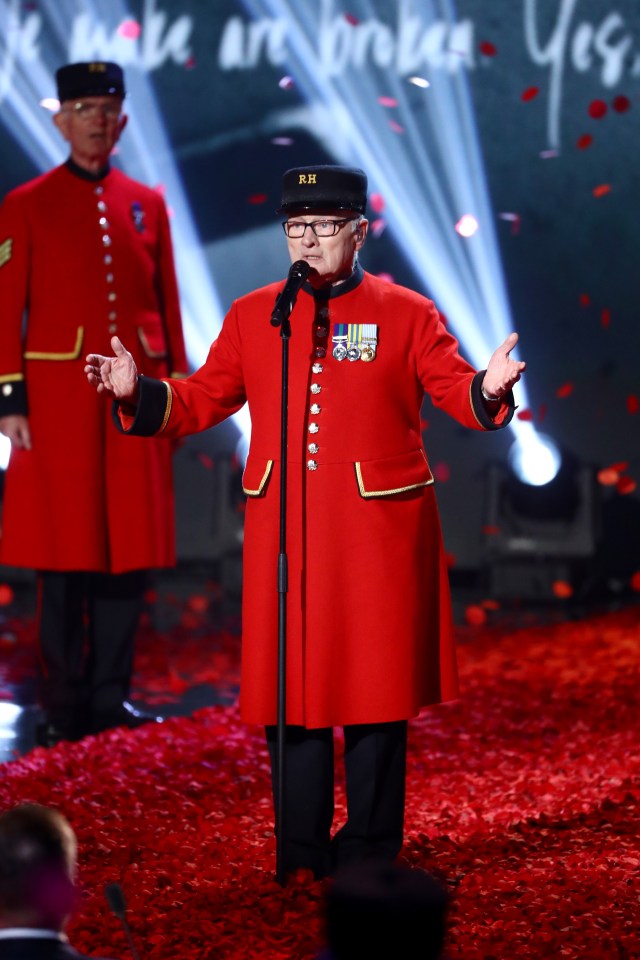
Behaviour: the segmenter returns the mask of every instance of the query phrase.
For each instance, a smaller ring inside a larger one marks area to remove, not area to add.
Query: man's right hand
[[[0,417],[0,433],[4,434],[15,448],[28,450],[32,449],[30,430],[28,418],[24,415],[20,414],[14,414]]]
[[[86,357],[87,364],[84,369],[90,384],[94,385],[99,393],[106,392],[113,398],[124,403],[136,404],[138,399],[138,375],[136,366],[132,356],[123,345],[118,337],[114,336],[110,342],[116,356],[110,357],[91,354]]]

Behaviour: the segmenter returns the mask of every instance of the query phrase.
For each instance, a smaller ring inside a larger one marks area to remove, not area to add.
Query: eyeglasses
[[[89,103],[78,101],[69,106],[64,108],[63,112],[70,113],[77,117],[82,121],[90,121],[95,119],[99,116],[103,117],[110,122],[115,122],[120,118],[121,112],[121,106],[117,104],[101,104]]]
[[[312,222],[306,223],[299,221],[286,221],[282,223],[283,229],[288,238],[302,238],[305,234],[307,228],[310,227],[315,236],[319,238],[325,238],[333,236],[348,222],[352,222],[358,218],[352,217],[332,220],[317,220]]]

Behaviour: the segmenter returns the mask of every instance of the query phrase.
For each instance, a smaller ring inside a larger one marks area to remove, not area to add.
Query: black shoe
[[[52,747],[61,742],[74,742],[80,740],[86,732],[74,726],[59,726],[52,722],[47,720],[37,723],[35,730],[35,739],[36,745],[48,748]]]
[[[163,723],[165,718],[141,711],[126,700],[119,707],[107,712],[94,712],[93,719],[91,726],[92,733],[97,733],[117,727],[125,727],[129,729],[135,729],[145,724],[153,723],[158,724]]]

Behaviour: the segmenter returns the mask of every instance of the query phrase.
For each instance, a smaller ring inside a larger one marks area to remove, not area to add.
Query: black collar
[[[317,300],[326,301],[343,295],[350,292],[354,289],[362,282],[364,275],[364,271],[360,264],[356,263],[354,270],[350,277],[342,283],[325,287],[316,289],[306,280],[302,289]]]
[[[110,170],[110,164],[107,162],[106,166],[96,173],[93,173],[81,167],[72,158],[68,158],[65,165],[70,172],[80,178],[92,182],[96,182],[105,178]]]

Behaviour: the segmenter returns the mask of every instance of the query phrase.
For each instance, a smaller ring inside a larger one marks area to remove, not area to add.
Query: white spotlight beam
[[[456,51],[445,52],[442,65],[428,70],[431,87],[421,92],[425,100],[425,121],[418,120],[408,101],[407,86],[389,67],[385,70],[348,69],[328,78],[318,55],[317,9],[308,14],[289,0],[244,0],[244,6],[254,18],[269,17],[284,20],[288,27],[289,71],[309,105],[323,105],[324,122],[319,124],[317,134],[327,150],[342,162],[356,162],[368,172],[372,189],[382,194],[385,201],[384,216],[397,244],[449,320],[472,363],[478,367],[485,366],[491,353],[513,328],[505,288],[479,144],[462,59]],[[455,21],[450,3],[443,0],[439,11],[432,2],[420,5],[426,23],[441,19],[453,27]],[[473,213],[481,227],[469,240],[457,236],[454,225],[463,213]],[[369,2],[352,0],[348,10],[362,21],[376,17]],[[515,418],[510,427],[517,433],[531,437],[535,428]],[[379,96],[392,96],[398,105],[392,114],[377,105]],[[405,133],[394,133],[388,120],[396,117]],[[518,390],[526,406],[526,390],[522,382]],[[341,16],[336,4],[335,17]]]

